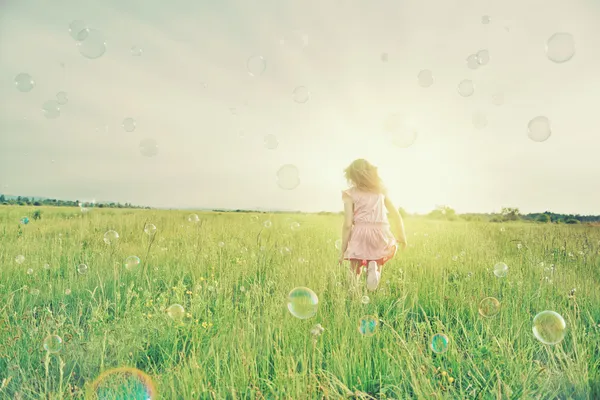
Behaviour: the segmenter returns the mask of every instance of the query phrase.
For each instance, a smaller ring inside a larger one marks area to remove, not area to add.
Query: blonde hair
[[[383,193],[386,191],[382,181],[379,176],[377,168],[366,160],[364,159],[357,159],[350,164],[344,171],[346,180],[354,187],[359,190],[368,192]]]

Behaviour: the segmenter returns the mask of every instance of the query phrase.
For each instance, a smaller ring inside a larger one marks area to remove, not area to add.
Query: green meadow
[[[199,223],[188,222],[189,211],[128,210],[92,209],[84,214],[77,208],[42,208],[41,219],[21,225],[20,218],[33,215],[34,207],[0,207],[0,399],[84,399],[87,388],[102,372],[119,367],[134,367],[150,375],[160,399],[551,399],[600,399],[600,227],[530,223],[446,222],[413,217],[404,219],[409,247],[385,266],[378,292],[366,293],[363,280],[358,292],[348,285],[346,266],[338,266],[335,243],[340,237],[342,216],[278,214],[198,213]],[[532,333],[533,316],[547,309],[562,314],[568,326],[564,340],[556,345],[543,345]],[[287,293],[299,286],[309,287],[319,296],[317,315],[305,320],[294,318],[287,309]],[[477,313],[480,300],[491,295],[501,302],[501,310],[494,318],[484,318]],[[358,332],[359,319],[367,314],[379,318],[376,334],[367,338]],[[447,353],[432,353],[430,338],[440,332],[450,339]],[[62,338],[62,349],[48,354],[42,344],[49,334]],[[181,304],[185,311],[182,319],[173,319],[164,311],[172,304]],[[492,270],[499,261],[510,266],[506,277],[497,279]],[[107,245],[102,238],[109,229],[119,233],[118,243]],[[141,264],[129,269],[124,267],[125,258],[134,255],[141,259]],[[154,236],[145,233],[144,227],[150,223],[158,227]],[[319,336],[310,332],[317,323],[324,328]],[[86,273],[78,273],[80,263],[88,266]]]

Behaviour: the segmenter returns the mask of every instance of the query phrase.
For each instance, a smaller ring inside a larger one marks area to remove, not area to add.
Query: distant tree
[[[431,211],[427,216],[428,218],[442,220],[454,220],[456,219],[456,215],[455,210],[450,207],[445,205],[440,205],[442,206],[437,206],[435,210]]]
[[[564,220],[564,223],[569,224],[579,224],[580,222],[580,221],[574,218],[568,218]]]
[[[2,195],[4,194],[0,195],[0,203],[2,203],[6,202],[6,199],[4,195]]]
[[[551,222],[551,217],[547,214],[541,214],[536,218],[537,222],[543,223],[547,223]]]
[[[505,221],[515,221],[519,219],[520,217],[520,212],[518,208],[514,208],[504,207],[501,210],[501,212],[502,216]]]
[[[35,206],[40,206],[43,204],[39,201],[36,201],[32,204]]]

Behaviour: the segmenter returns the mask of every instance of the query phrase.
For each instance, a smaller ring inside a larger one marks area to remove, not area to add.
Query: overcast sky
[[[343,169],[356,157],[366,158],[378,166],[394,202],[410,211],[424,212],[446,203],[460,212],[487,212],[514,205],[526,212],[545,211],[600,214],[599,118],[600,90],[600,3],[596,0],[453,0],[353,0],[224,0],[220,1],[146,0],[2,0],[0,10],[0,193],[86,200],[110,200],[162,207],[278,208],[309,211],[342,209],[340,191],[344,188]],[[107,51],[102,57],[93,60],[83,57],[67,29],[73,20],[81,20],[104,34]],[[415,144],[408,148],[396,148],[383,128],[387,115],[397,112],[419,132]],[[556,32],[570,32],[575,39],[576,55],[562,65],[549,61],[544,50],[547,39]],[[527,123],[540,114],[551,120],[552,136],[541,144],[528,138]],[[277,170],[286,163],[298,166],[301,184],[292,191],[277,186]],[[41,110],[43,102],[54,99],[59,90],[69,94],[58,119],[47,119]],[[474,71],[467,67],[466,57],[482,49],[489,49],[490,62]],[[247,72],[247,59],[258,54],[267,60],[264,74],[253,77]],[[37,86],[24,94],[15,88],[14,77],[23,72],[31,74]],[[142,156],[138,144],[149,137],[159,145],[156,157]],[[475,94],[461,98],[456,87],[462,79],[473,79]],[[307,103],[295,103],[292,93],[297,86],[306,86],[312,95]],[[432,70],[435,82],[428,88],[419,87],[417,76],[424,69]],[[483,130],[473,127],[473,113],[483,113],[489,122]],[[264,136],[274,134],[280,144],[275,150],[264,147]],[[126,132],[120,124],[129,116],[138,123],[134,132]],[[505,96],[502,106],[491,103],[496,92]],[[140,46],[142,56],[131,55],[131,46]],[[491,16],[490,24],[482,24],[484,14]]]

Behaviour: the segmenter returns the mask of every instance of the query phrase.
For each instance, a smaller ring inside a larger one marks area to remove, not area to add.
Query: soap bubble
[[[335,247],[337,250],[341,250],[342,242],[342,241],[343,240],[339,239],[335,241]]]
[[[306,103],[310,98],[310,93],[309,91],[306,87],[302,86],[298,86],[300,87],[296,87],[293,91],[293,100],[298,103]]]
[[[322,324],[317,324],[311,328],[310,332],[312,336],[319,336],[324,332],[324,328],[320,325]]]
[[[481,65],[485,65],[489,63],[490,59],[489,51],[487,49],[483,49],[483,50],[478,51],[476,55],[478,62]]]
[[[30,269],[27,269],[26,273],[28,274],[26,275],[31,275],[35,272],[34,271],[32,268],[28,268]]]
[[[496,298],[492,297],[488,297],[480,301],[479,307],[479,314],[484,317],[489,318],[494,316],[498,314],[500,310],[500,302]]]
[[[54,119],[59,117],[60,115],[60,105],[58,101],[52,100],[47,100],[42,106],[42,110],[44,114],[44,116],[48,119]]]
[[[65,288],[65,295],[71,295],[72,291],[71,293],[71,289],[67,288],[66,290]]]
[[[486,127],[488,123],[487,117],[484,113],[480,112],[475,112],[472,117],[472,121],[473,125],[476,129],[482,129]]]
[[[564,339],[566,331],[566,323],[562,316],[556,312],[547,310],[536,315],[533,321],[533,332],[535,337],[542,343],[552,345],[559,343]]]
[[[263,226],[266,228],[271,228],[272,226],[272,222],[269,220],[267,220],[263,222]]]
[[[386,62],[388,61],[388,53],[382,53],[380,57],[381,59],[381,61]]]
[[[33,288],[31,289],[30,289],[29,293],[34,296],[38,296],[40,293],[39,289]]]
[[[544,116],[539,116],[532,119],[528,124],[528,135],[530,139],[536,142],[543,142],[547,140],[551,135],[551,131],[550,122],[548,118]]]
[[[291,225],[291,230],[293,230],[294,231],[299,229],[300,228],[300,224],[297,222],[293,222]]]
[[[77,268],[77,272],[82,275],[83,275],[87,274],[88,270],[88,266],[85,264],[79,264]]]
[[[376,332],[379,324],[378,318],[371,315],[360,317],[358,327],[358,332],[367,337],[373,336]]]
[[[43,349],[49,353],[57,353],[61,351],[63,346],[63,342],[61,337],[57,335],[50,335],[45,338],[43,342]]]
[[[369,296],[365,296],[367,295],[363,296],[361,300],[362,304],[366,304],[365,305],[370,303],[370,299]]]
[[[135,56],[141,56],[143,52],[142,48],[139,46],[135,45],[133,46],[132,46],[130,50],[132,55]]]
[[[81,33],[87,29],[86,23],[84,21],[78,20],[73,20],[69,25],[69,26],[68,30],[70,35],[73,39],[78,41],[82,40],[85,35]]]
[[[421,70],[418,75],[418,82],[421,87],[426,88],[430,87],[434,82],[434,78],[431,70]]]
[[[43,269],[48,270],[50,269],[50,265],[47,263],[43,265]]]
[[[153,236],[157,231],[157,227],[153,224],[146,224],[144,230],[145,233],[149,236]]]
[[[142,156],[149,157],[153,157],[157,155],[158,151],[158,146],[157,141],[151,138],[147,138],[142,140],[141,140],[139,145],[140,153]]]
[[[297,287],[290,292],[288,296],[288,309],[293,316],[300,319],[308,319],[312,317],[317,313],[318,301],[318,297],[311,289],[304,287]]]
[[[466,60],[468,68],[474,70],[478,69],[480,65],[478,58],[476,54],[470,54]]]
[[[482,16],[481,20],[482,24],[486,24],[486,25],[490,23],[491,21],[491,17],[487,15],[483,15],[485,16]]]
[[[391,134],[391,140],[394,145],[400,148],[407,148],[413,145],[417,138],[418,134],[415,128],[414,128],[407,123],[403,117],[398,114],[389,114],[384,123],[384,129],[386,132]]]
[[[292,190],[299,186],[300,183],[299,172],[298,168],[294,165],[290,164],[286,164],[279,168],[277,172],[277,183],[279,187],[285,190]]]
[[[116,231],[112,230],[108,230],[104,235],[104,242],[108,245],[113,245],[117,244],[119,239],[119,235]]]
[[[132,256],[127,257],[124,263],[124,265],[125,269],[130,270],[131,270],[139,266],[141,262],[140,258],[132,255]]]
[[[251,56],[247,61],[247,69],[250,75],[254,77],[262,75],[266,68],[266,60],[261,56]]]
[[[169,306],[166,311],[168,316],[174,320],[180,320],[184,317],[185,311],[184,312],[184,307],[178,304],[174,304],[170,306]]]
[[[546,52],[548,59],[556,63],[563,63],[572,59],[575,54],[575,44],[573,36],[569,33],[562,32],[553,34],[546,42]]]
[[[93,29],[86,28],[78,34],[78,39],[81,40],[77,43],[80,54],[89,59],[96,59],[100,57],[105,54],[106,50],[106,45],[105,41],[104,36],[100,31]]]
[[[447,336],[444,334],[438,333],[432,336],[430,346],[432,350],[432,351],[439,354],[444,353],[448,350],[449,344],[449,340]]]
[[[475,90],[474,83],[470,80],[466,79],[462,81],[461,81],[458,86],[458,90],[459,94],[463,97],[468,97],[474,94],[474,88]]]
[[[188,222],[194,223],[198,223],[200,220],[198,215],[196,214],[190,214],[187,219],[188,219]]]
[[[272,150],[277,148],[279,143],[277,138],[274,134],[269,134],[264,137],[264,146],[268,149]]]
[[[499,278],[506,277],[508,272],[509,267],[505,264],[506,263],[500,262],[496,264],[495,263],[493,270],[494,275]]]
[[[18,264],[23,264],[25,261],[25,256],[21,255],[17,255],[15,258],[15,262]]]
[[[121,367],[103,372],[90,386],[87,397],[91,400],[106,400],[110,399],[125,400],[154,400],[158,398],[157,390],[151,378],[146,374],[138,369],[127,367]]]
[[[66,92],[62,91],[61,91],[56,94],[56,98],[59,105],[64,105],[68,103],[68,96]]]
[[[23,217],[22,219],[21,217],[20,223],[23,225],[27,225],[29,222],[29,218],[27,217]]]
[[[126,118],[122,121],[122,125],[123,129],[127,132],[133,132],[136,128],[136,122],[133,118],[129,117],[127,118]]]
[[[219,243],[218,241],[218,245],[221,249],[222,248],[225,246],[225,243],[221,241]]]
[[[26,73],[20,73],[15,77],[14,81],[16,88],[21,92],[28,92],[32,90],[35,86],[35,82],[31,76],[32,75],[30,75]]]

